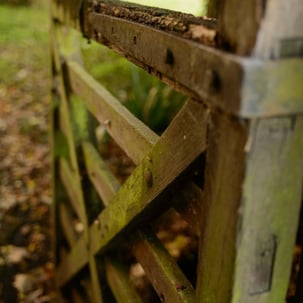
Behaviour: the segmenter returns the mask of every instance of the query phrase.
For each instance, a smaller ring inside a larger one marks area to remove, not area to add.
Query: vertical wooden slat
[[[243,179],[244,163],[244,147],[247,137],[244,125],[239,121],[228,116],[218,112],[213,112],[207,136],[209,141],[206,158],[205,188],[204,197],[204,206],[201,221],[201,232],[199,252],[199,262],[197,270],[198,275],[197,288],[197,302],[217,303],[226,302],[230,302],[231,295],[236,247],[236,241],[238,218],[238,211],[240,203],[241,193],[241,184]]]
[[[285,302],[292,262],[292,254],[295,241],[301,202],[303,170],[303,117],[280,117],[259,120],[251,125],[250,135],[251,141],[247,151],[246,168],[241,207],[238,211],[242,221],[238,231],[236,267],[234,279],[233,298],[232,302],[263,303],[280,303]]]
[[[250,0],[243,1],[241,0],[222,0],[223,2],[220,13],[219,20],[220,34],[223,39],[224,46],[227,47],[236,53],[242,55],[250,55],[254,47],[260,22],[263,12],[262,3],[266,1]]]
[[[278,0],[272,1],[268,0],[264,2],[264,11],[260,29],[257,38],[254,54],[259,57],[266,58],[275,58],[293,56],[303,56],[303,6],[301,0],[290,0],[286,1],[282,0]]]
[[[63,38],[61,31],[63,29],[53,21],[52,30],[54,38],[52,42],[55,55],[56,68],[59,74],[58,81],[59,90],[61,99],[60,100],[60,120],[62,129],[66,136],[68,144],[73,178],[73,180],[66,185],[73,184],[77,187],[70,191],[70,196],[73,196],[76,192],[76,199],[73,200],[77,203],[76,208],[84,225],[84,240],[88,249],[89,265],[92,283],[94,302],[98,303],[102,303],[102,297],[96,262],[94,255],[90,253],[89,249],[88,228],[88,221],[84,199],[77,153],[76,146],[75,135],[72,123],[71,111],[69,99],[69,89],[66,76],[64,73],[62,62],[62,56],[81,62],[79,42],[79,35],[67,29]],[[82,117],[87,115],[87,111],[81,107],[76,109],[82,111]],[[85,118],[84,120],[89,122],[89,118]],[[87,126],[88,130],[90,130],[89,124]],[[70,189],[68,185],[66,189]]]
[[[59,209],[60,221],[62,228],[62,230],[66,238],[68,243],[70,246],[71,247],[75,244],[76,240],[76,236],[75,231],[73,226],[74,222],[73,223],[72,217],[68,209],[65,204],[61,203],[60,202]]]
[[[303,8],[301,0],[291,0],[287,1],[281,0],[248,0],[244,1],[240,0],[224,0],[219,18],[220,22],[220,32],[223,37],[224,43],[230,47],[235,52],[242,55],[252,54],[262,58],[277,58],[285,56],[299,56],[303,54],[302,42],[303,28]]]
[[[217,18],[219,17],[220,9],[221,4],[222,6],[223,1],[224,0],[209,0],[207,6],[207,16],[213,18]]]

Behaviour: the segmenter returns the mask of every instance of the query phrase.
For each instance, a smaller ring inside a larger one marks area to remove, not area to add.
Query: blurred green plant
[[[93,42],[90,44],[84,41],[82,51],[83,52],[84,64],[87,70],[119,100],[125,106],[137,117],[160,135],[164,131],[172,119],[185,102],[186,97],[175,91],[170,87],[166,85],[162,82],[115,53],[105,47]]]
[[[26,81],[30,77],[36,77],[41,79],[41,72],[49,70],[49,54],[48,49],[49,41],[48,30],[49,26],[48,11],[45,7],[35,5],[31,7],[21,6],[11,6],[0,4],[0,46],[1,50],[0,63],[0,70],[1,72],[0,81],[8,85],[19,84]],[[27,89],[25,84],[22,89]]]

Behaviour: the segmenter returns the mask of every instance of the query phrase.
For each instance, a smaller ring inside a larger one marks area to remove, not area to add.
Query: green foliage
[[[36,75],[36,71],[47,70],[49,69],[46,59],[50,58],[48,51],[49,38],[47,34],[49,26],[46,9],[40,6],[34,6],[30,8],[22,6],[11,7],[6,5],[0,5],[0,45],[1,49],[0,64],[0,68],[1,74],[0,81],[10,85],[22,82],[28,77]]]
[[[11,5],[29,5],[31,4],[31,0],[4,0],[4,4]]]
[[[174,116],[179,110],[184,103],[185,97],[146,72],[132,64],[125,59],[104,47],[100,46],[95,43],[88,45],[84,43],[83,50],[84,64],[91,74],[99,81],[116,97],[136,116],[157,133],[162,133]]]

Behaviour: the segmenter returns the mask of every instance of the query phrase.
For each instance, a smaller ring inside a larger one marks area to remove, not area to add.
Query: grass
[[[24,79],[30,75],[41,74],[45,77],[49,69],[48,27],[49,29],[47,6],[35,5],[31,7],[23,6],[14,6],[0,5],[0,60],[0,82],[9,85],[18,84]]]
[[[19,87],[21,91],[32,91],[34,98],[38,99],[49,86],[50,57],[49,48],[49,14],[46,5],[17,6],[0,5],[0,84]],[[177,93],[156,79],[106,48],[96,44],[89,45],[83,40],[83,53],[85,65],[95,78],[103,84],[135,115],[159,134],[165,129],[173,117],[183,104],[185,97]]]

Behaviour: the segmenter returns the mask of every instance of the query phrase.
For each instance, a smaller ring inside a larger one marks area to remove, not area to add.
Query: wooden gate
[[[54,200],[56,280],[62,299],[68,302],[133,302],[280,303],[285,302],[290,278],[302,196],[303,152],[303,6],[300,0],[246,0],[209,1],[208,18],[197,18],[190,15],[115,1],[53,0],[51,4],[51,43],[53,82],[52,97]],[[187,102],[160,137],[135,117],[85,70],[81,63],[80,49],[76,32],[107,46],[169,85],[189,96]],[[122,185],[109,170],[95,143],[96,120],[104,128],[135,164],[135,169]],[[184,266],[162,240],[158,226],[173,218],[186,223],[186,232],[191,243],[190,260]],[[293,294],[294,302],[303,302],[302,290],[298,286]],[[300,277],[302,283],[302,271],[292,270]]]

